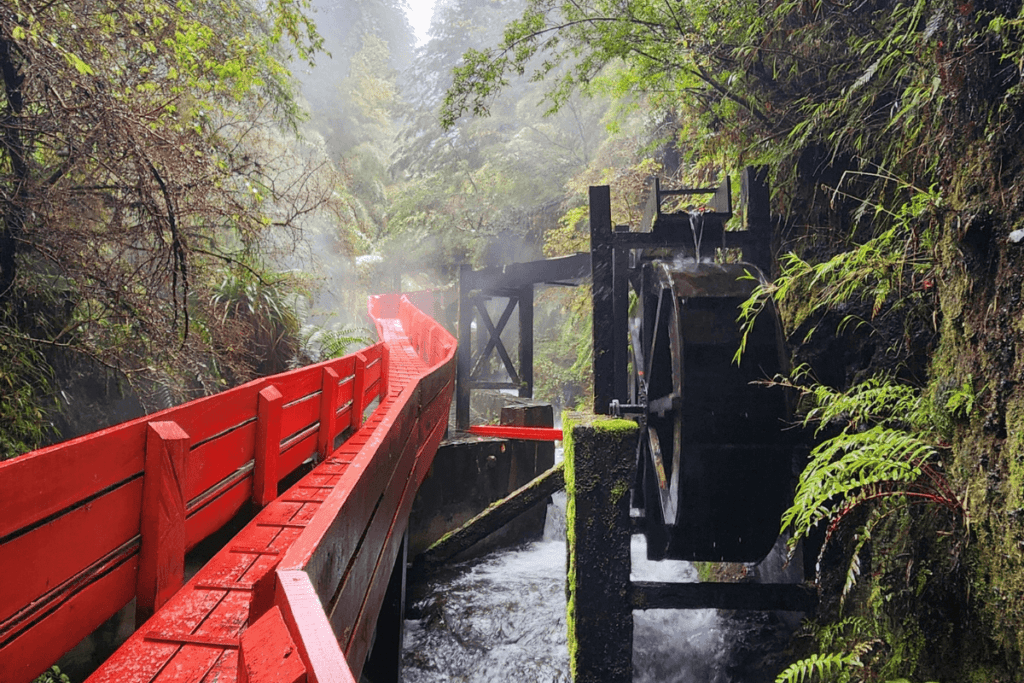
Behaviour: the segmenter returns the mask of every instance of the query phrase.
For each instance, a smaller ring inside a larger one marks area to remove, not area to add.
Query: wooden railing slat
[[[253,461],[257,440],[257,426],[254,421],[189,451],[186,457],[186,466],[185,493],[186,501],[191,500],[208,490],[245,465]]]
[[[64,583],[137,535],[142,501],[143,480],[138,478],[94,500],[87,506],[81,507],[0,546],[0,565],[3,569],[3,579],[0,583],[0,623],[50,590]],[[97,519],[103,520],[103,524],[96,524]]]

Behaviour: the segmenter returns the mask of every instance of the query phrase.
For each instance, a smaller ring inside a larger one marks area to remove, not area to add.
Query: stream
[[[410,586],[411,606],[406,619],[402,674],[405,683],[569,683],[566,635],[564,493],[554,495],[543,540],[447,567],[422,585]],[[781,654],[791,632],[792,620],[786,621],[771,613],[702,610],[651,610],[634,612],[634,681],[641,683],[757,683],[773,681],[784,662]],[[680,561],[648,562],[643,536],[632,537],[632,576],[633,580],[689,582],[699,580],[693,564]]]

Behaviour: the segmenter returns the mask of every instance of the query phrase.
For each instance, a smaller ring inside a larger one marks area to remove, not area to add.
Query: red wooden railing
[[[93,676],[94,680],[152,680],[179,671],[175,680],[202,680],[215,666],[220,680],[249,679],[250,673],[290,666],[308,681],[346,681],[358,677],[413,499],[445,429],[454,382],[455,339],[403,297],[388,295],[371,299],[370,311],[383,341],[350,356],[266,378],[0,464],[0,682],[29,681],[136,596],[138,624],[164,606],[124,647],[145,648],[147,643],[165,646],[156,654],[127,653],[128,670],[111,661]],[[250,500],[263,509],[247,528],[256,535],[222,552],[208,565],[251,556],[244,574],[226,581],[199,574],[182,590],[184,553],[226,523]],[[176,636],[167,610],[189,610],[187,600],[205,599],[218,594],[218,615],[229,603],[241,610],[212,635],[203,634],[205,616]],[[221,650],[197,679],[185,667],[168,665],[175,657],[189,659],[189,643]],[[278,482],[311,457],[321,464],[278,500]],[[267,659],[266,641],[289,644]],[[364,415],[375,400],[380,402],[364,425]],[[278,537],[262,533],[276,527]],[[299,511],[300,519],[281,517]]]

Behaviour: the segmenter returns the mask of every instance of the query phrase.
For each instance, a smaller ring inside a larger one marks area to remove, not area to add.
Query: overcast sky
[[[434,0],[408,0],[409,11],[408,12],[408,17],[416,34],[417,46],[424,44],[427,40],[427,32],[429,28],[430,21]]]

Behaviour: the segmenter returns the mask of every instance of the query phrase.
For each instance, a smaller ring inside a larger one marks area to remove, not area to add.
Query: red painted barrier
[[[467,431],[472,434],[491,437],[523,440],[546,441],[552,441],[563,440],[563,430],[554,428],[513,426],[501,425],[475,425],[469,427]]]
[[[260,670],[269,659],[243,656],[253,638],[286,632],[299,654],[306,681],[348,681],[358,677],[411,503],[445,428],[454,380],[454,338],[402,297],[373,297],[369,308],[384,341],[348,357],[274,376],[0,464],[0,569],[0,682],[29,681],[138,594],[141,615],[151,606],[160,609],[91,680],[268,680]],[[175,595],[183,553],[224,524],[250,499],[262,510],[244,532]],[[283,496],[276,498],[277,482],[313,455],[320,464]],[[269,620],[247,639],[241,635],[265,614]],[[364,410],[378,399],[379,405],[364,425]]]

